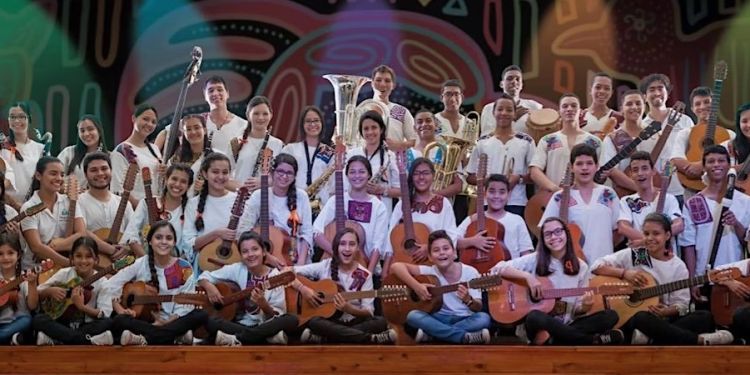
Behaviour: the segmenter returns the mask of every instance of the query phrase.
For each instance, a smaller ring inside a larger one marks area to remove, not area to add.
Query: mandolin
[[[690,132],[689,141],[686,151],[686,159],[691,163],[701,164],[703,156],[703,150],[707,147],[714,144],[719,144],[730,139],[730,134],[728,130],[722,127],[717,126],[720,101],[723,85],[723,81],[726,79],[728,66],[725,61],[718,61],[714,67],[714,84],[711,99],[712,97],[711,108],[708,123],[700,123],[691,128]],[[703,190],[705,186],[702,181],[702,174],[696,177],[689,176],[683,173],[678,171],[678,176],[681,183],[688,188],[697,191]]]
[[[715,283],[740,278],[740,271],[736,267],[723,270],[712,270],[702,275],[658,285],[651,274],[646,273],[648,281],[644,287],[635,287],[632,293],[628,297],[614,296],[596,298],[590,313],[594,313],[606,309],[616,310],[620,319],[614,328],[618,328],[625,324],[630,318],[640,311],[649,311],[649,307],[659,305],[659,296],[679,290],[711,282]],[[618,278],[606,276],[595,276],[590,281],[589,285],[595,287],[626,282]]]
[[[241,261],[241,256],[236,241],[225,240],[218,238],[213,241],[202,248],[199,254],[199,265],[202,270],[212,271],[220,268],[226,265],[236,263]],[[227,228],[231,230],[236,230],[240,219],[244,211],[246,202],[249,197],[250,192],[248,187],[243,186],[238,189],[236,197],[232,207],[230,219]]]
[[[405,151],[398,151],[396,154],[399,175],[401,198],[402,222],[393,228],[390,235],[390,239],[393,250],[393,262],[401,262],[413,264],[412,254],[417,248],[419,244],[427,244],[428,237],[430,233],[429,227],[422,223],[414,223],[412,216],[411,199],[408,184],[406,168],[406,156]],[[428,259],[419,264],[430,264]]]
[[[564,288],[554,288],[552,282],[546,277],[536,277],[542,286],[541,296],[538,300],[531,296],[530,290],[524,280],[513,280],[505,279],[506,283],[501,287],[489,291],[489,311],[493,319],[502,324],[517,324],[522,320],[533,310],[550,313],[553,309],[558,298],[581,296],[590,291],[597,295],[607,296],[616,295],[631,295],[634,290],[631,285],[623,281],[590,287]]]
[[[476,198],[476,220],[471,223],[467,229],[465,237],[472,237],[483,231],[487,231],[485,236],[496,239],[495,246],[488,251],[482,250],[472,247],[460,251],[460,258],[461,262],[472,266],[482,273],[488,272],[494,265],[503,260],[510,260],[511,256],[503,241],[504,240],[505,230],[503,225],[497,221],[491,218],[487,218],[484,210],[485,192],[485,180],[487,172],[487,154],[483,153],[479,155],[479,163],[476,178],[477,197]]]
[[[27,208],[17,215],[9,220],[5,223],[0,226],[0,233],[7,231],[7,224],[12,222],[16,223],[20,223],[24,218],[33,216],[47,209],[43,201],[33,206]]]
[[[66,290],[66,297],[63,301],[58,301],[52,298],[48,298],[41,301],[41,307],[45,314],[56,320],[62,316],[71,316],[76,311],[71,298],[73,288],[80,286],[84,289],[85,301],[87,302],[90,296],[87,289],[95,282],[103,277],[116,272],[125,267],[134,263],[136,257],[132,256],[127,256],[113,262],[102,271],[94,273],[87,278],[83,279],[77,276],[64,283],[53,285],[50,286],[62,288]]]
[[[25,281],[23,277],[17,277],[10,281],[0,280],[0,308],[4,307],[10,303],[14,305],[17,301],[17,289],[21,283]],[[54,268],[54,264],[50,258],[41,262],[41,264],[30,269],[38,275]],[[22,275],[28,272],[26,269],[22,274]]]
[[[226,320],[233,321],[239,310],[243,309],[243,302],[250,297],[253,291],[258,288],[265,290],[269,290],[288,285],[296,279],[296,275],[290,269],[270,277],[261,283],[241,290],[236,284],[227,282],[222,282],[215,284],[222,296],[223,303],[211,303],[205,295],[205,300],[201,307],[211,315],[221,317]]]

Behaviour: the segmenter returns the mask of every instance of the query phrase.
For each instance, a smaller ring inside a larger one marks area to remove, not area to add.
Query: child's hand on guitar
[[[216,234],[220,239],[228,241],[234,241],[236,237],[236,230],[225,228],[220,228],[215,230]]]
[[[701,177],[704,171],[703,167],[700,162],[693,162],[688,164],[684,171],[684,175],[685,174],[692,179],[697,179]]]
[[[5,224],[5,229],[8,233],[18,235],[20,234],[20,228],[19,223],[18,223],[14,221],[10,221]]]
[[[120,302],[120,298],[113,298],[112,301],[113,309],[117,315],[127,315],[132,317],[135,318],[137,314],[131,309],[123,307]]]
[[[580,311],[581,313],[585,313],[589,311],[592,307],[594,302],[594,292],[592,291],[587,291],[581,298],[581,306]]]
[[[250,300],[260,306],[267,302],[265,298],[265,290],[262,286],[262,284],[252,290],[250,298]]]
[[[79,286],[76,287],[71,290],[71,301],[73,302],[74,306],[80,310],[82,309],[85,304],[84,301],[84,294],[83,290],[84,289]]]
[[[415,263],[421,263],[427,260],[428,250],[428,249],[426,244],[417,244],[417,245],[416,249],[412,253],[412,258]]]
[[[65,289],[58,287],[49,287],[46,292],[49,297],[50,298],[56,301],[63,301],[66,297],[66,293]]]
[[[669,306],[660,303],[660,304],[649,306],[649,311],[655,315],[659,317],[668,317],[670,314],[670,310]]]
[[[213,303],[217,303],[222,305],[224,304],[223,299],[223,297],[216,287],[212,288],[204,288],[207,296],[210,302]]]
[[[722,216],[722,224],[728,226],[734,226],[737,222],[737,220],[735,215],[730,209],[725,212]]]
[[[639,270],[630,269],[625,271],[623,275],[623,279],[631,283],[636,286],[644,286],[648,283],[649,277],[644,272]]]
[[[735,280],[729,280],[719,283],[728,288],[732,292],[738,296],[746,299],[750,297],[750,287],[743,283],[739,281]]]
[[[540,281],[535,277],[533,275],[529,274],[526,279],[527,284],[529,288],[529,291],[531,295],[534,299],[539,299],[541,296],[542,289],[542,285]]]
[[[429,284],[422,284],[420,283],[414,290],[417,295],[419,296],[420,300],[425,301],[431,300],[432,296],[428,289],[429,287],[433,287],[435,285]]]
[[[300,287],[299,291],[305,301],[315,308],[319,307],[322,303],[322,301],[317,297],[315,293],[312,289],[304,285]]]
[[[281,259],[273,255],[274,254],[267,253],[266,256],[266,264],[272,267],[277,269],[281,269],[287,266],[287,265],[284,259],[282,257]]]
[[[496,243],[496,238],[490,237],[487,236],[487,231],[483,230],[476,235],[472,237],[472,244],[477,250],[482,251],[486,253],[490,252],[494,247]]]
[[[350,313],[353,306],[347,301],[346,301],[340,293],[337,293],[334,297],[334,304],[337,310],[338,310],[345,313]]]
[[[470,298],[473,298],[469,296],[469,289],[463,284],[459,284],[456,292],[456,296],[462,301],[465,301]]]
[[[28,282],[30,284],[36,285],[38,280],[38,275],[33,269],[29,269],[29,270],[24,271],[23,276],[22,276],[24,280]]]

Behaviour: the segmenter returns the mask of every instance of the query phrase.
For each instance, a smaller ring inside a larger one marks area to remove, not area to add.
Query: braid
[[[6,198],[4,182],[5,180],[5,175],[1,170],[0,173],[0,224],[5,224],[7,221],[5,215],[6,217],[6,211],[5,206]]]
[[[247,143],[251,129],[251,125],[252,124],[248,123],[244,131],[240,142],[239,143],[237,151],[235,155],[235,162],[237,161],[240,153],[245,143]]]
[[[208,194],[208,185],[209,184],[205,183],[202,188],[199,196],[199,200],[197,209],[197,213],[195,223],[196,230],[201,231],[205,228],[203,219],[202,215],[204,211],[207,198]]]
[[[12,129],[9,133],[8,142],[9,144],[15,151],[14,155],[16,159],[20,161],[24,161],[23,157],[19,150],[17,149],[15,139],[15,135]]]
[[[337,283],[339,282],[339,269],[338,250],[338,246],[334,246],[333,256],[331,257],[330,272],[330,276],[331,280]]]
[[[151,277],[150,284],[158,289],[159,288],[158,279],[156,272],[156,267],[155,267],[153,250],[152,250],[150,244],[149,247],[149,253],[147,254],[150,274]]]
[[[342,230],[337,232],[332,241],[332,254],[330,268],[330,279],[337,283],[339,282],[339,247],[341,242],[344,235],[349,234],[353,234],[356,239],[359,247],[360,240],[358,234],[352,229],[347,227]]]
[[[297,193],[296,188],[294,183],[292,183],[289,187],[287,191],[287,206],[290,212],[291,212],[297,209]]]
[[[159,290],[159,284],[155,264],[155,258],[153,250],[151,243],[154,235],[156,231],[162,228],[167,227],[169,228],[176,241],[176,232],[173,225],[169,222],[165,220],[161,220],[154,223],[151,227],[146,237],[147,246],[148,248],[146,256],[148,257],[148,262],[151,279],[150,284]]]
[[[181,205],[182,211],[180,217],[180,221],[183,222],[184,222],[185,218],[185,209],[188,202],[188,199],[187,194],[183,194],[181,198]]]

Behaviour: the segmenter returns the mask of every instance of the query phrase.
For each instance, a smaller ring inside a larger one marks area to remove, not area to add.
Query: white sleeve
[[[182,241],[186,248],[194,248],[195,242],[197,237],[201,235],[203,231],[199,232],[195,226],[195,222],[197,213],[198,200],[201,198],[198,196],[190,199],[186,206],[185,211],[185,221],[183,224]]]
[[[503,270],[507,268],[511,268],[532,274],[534,274],[535,270],[537,253],[530,253],[518,258],[513,259],[500,262],[491,268],[491,273],[496,274],[500,274]]]
[[[120,240],[120,244],[127,244],[132,242],[141,243],[141,231],[148,221],[147,206],[145,200],[141,200],[135,210],[130,217],[125,228],[123,235]]]
[[[119,298],[122,293],[122,289],[125,283],[139,279],[139,275],[144,267],[147,268],[148,256],[140,257],[133,264],[122,269],[110,278],[106,280],[98,297],[97,304],[105,316],[110,316],[113,310],[112,303],[112,298]]]
[[[240,218],[237,230],[237,233],[243,233],[252,229],[257,223],[259,217],[260,211],[260,188],[251,194],[250,198],[246,202],[242,217]]]
[[[629,247],[611,254],[609,254],[599,258],[593,262],[590,268],[592,272],[599,268],[604,266],[608,266],[626,269],[632,268],[632,251]]]
[[[384,256],[387,247],[390,246],[385,244],[390,242],[390,238],[388,228],[388,221],[387,212],[384,204],[380,203],[375,211],[375,216],[370,220],[375,220],[373,233],[366,233],[367,238],[367,242],[371,244],[370,253],[371,254],[373,250],[377,249],[380,253],[381,259],[385,259]]]
[[[325,232],[325,227],[334,220],[335,212],[335,199],[329,199],[323,206],[321,210],[313,223],[313,239],[315,235],[322,234]]]

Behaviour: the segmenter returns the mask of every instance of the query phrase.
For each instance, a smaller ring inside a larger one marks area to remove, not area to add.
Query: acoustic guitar
[[[562,190],[560,194],[561,198],[560,199],[559,217],[567,226],[570,233],[574,251],[577,257],[585,261],[587,261],[586,257],[583,251],[583,247],[585,242],[585,237],[580,227],[576,224],[569,221],[570,192],[573,182],[573,175],[570,164],[568,166],[562,184]]]
[[[404,150],[396,152],[397,165],[399,171],[399,175],[401,198],[402,222],[394,227],[390,235],[390,240],[392,245],[393,251],[394,262],[401,262],[415,264],[411,254],[417,249],[418,244],[426,244],[430,233],[429,227],[422,223],[414,223],[412,216],[412,210],[408,185],[406,166],[406,155]],[[428,265],[430,262],[426,260],[418,264]]]
[[[10,223],[19,223],[27,217],[33,216],[45,210],[46,206],[45,206],[44,202],[40,202],[40,203],[22,210],[19,214],[9,220],[5,223],[0,226],[0,233],[7,231],[7,225]]]
[[[212,271],[227,265],[239,262],[242,260],[236,241],[225,240],[218,238],[213,241],[202,248],[199,254],[199,265],[202,270]],[[248,187],[244,186],[238,189],[236,197],[232,207],[230,219],[227,228],[231,230],[236,230],[240,219],[244,211],[246,203],[250,193]]]
[[[222,282],[215,284],[217,288],[222,296],[223,303],[211,303],[206,295],[202,308],[212,316],[217,316],[229,321],[233,321],[239,310],[243,310],[244,301],[249,298],[254,290],[261,287],[265,290],[269,290],[289,285],[296,279],[296,275],[290,269],[270,277],[261,284],[251,287],[240,289],[236,284],[227,282]]]
[[[712,286],[710,300],[711,312],[714,318],[714,321],[719,325],[728,327],[732,325],[733,321],[733,316],[736,310],[745,307],[750,306],[750,301],[733,293],[728,287],[718,284]],[[750,277],[740,277],[736,280],[746,285],[750,286]]]
[[[126,144],[123,148],[123,152],[128,162],[128,166],[123,184],[123,191],[120,197],[120,201],[114,219],[110,228],[101,228],[92,232],[99,238],[112,245],[118,244],[122,234],[121,229],[124,217],[129,201],[130,194],[134,187],[136,178],[138,171],[137,157],[130,146]],[[99,267],[106,268],[112,264],[112,260],[109,255],[101,253],[98,255],[99,261]]]
[[[385,285],[379,289],[373,290],[342,292],[336,282],[329,280],[312,281],[304,276],[297,275],[297,279],[304,285],[315,291],[315,295],[322,301],[322,304],[316,308],[311,305],[304,299],[299,291],[295,291],[292,293],[287,292],[287,312],[297,315],[301,326],[314,317],[330,318],[336,314],[337,310],[333,302],[335,294],[340,293],[345,301],[370,298],[378,298],[384,303],[389,303],[395,301],[401,301],[411,297],[412,291],[404,285]]]
[[[259,233],[263,239],[270,242],[272,248],[271,253],[279,260],[286,262],[286,265],[291,265],[296,263],[296,249],[291,238],[287,232],[275,226],[270,226],[269,191],[269,180],[270,166],[273,156],[273,152],[270,148],[264,147],[259,156],[260,160],[260,203],[259,226],[252,229]],[[290,188],[294,188],[293,184]]]
[[[644,287],[634,287],[633,293],[628,296],[609,296],[600,298],[596,297],[590,313],[594,313],[606,309],[616,310],[620,319],[614,328],[618,328],[623,325],[639,311],[648,311],[650,306],[659,305],[659,296],[679,290],[708,283],[715,283],[740,278],[740,271],[736,267],[723,270],[712,270],[702,275],[658,285],[651,274],[646,273],[648,281]],[[590,281],[589,286],[596,287],[616,283],[626,282],[618,278],[606,276],[595,276]]]
[[[515,280],[505,279],[503,286],[489,291],[489,311],[494,320],[503,324],[516,324],[521,321],[533,310],[549,313],[554,309],[556,300],[562,298],[580,296],[590,291],[598,295],[608,296],[615,295],[631,295],[634,290],[632,286],[626,282],[620,281],[593,287],[561,288],[556,289],[547,277],[536,277],[542,286],[541,296],[538,300],[532,297],[529,289],[524,280]]]
[[[719,144],[730,139],[730,134],[728,130],[722,127],[717,127],[720,101],[723,85],[723,81],[726,79],[728,66],[725,61],[718,61],[714,67],[714,84],[711,97],[712,97],[711,109],[707,124],[702,122],[690,129],[690,133],[689,142],[686,151],[686,158],[689,162],[700,164],[702,160],[704,149],[710,145]],[[703,190],[705,186],[702,181],[702,176],[698,176],[694,178],[678,171],[678,175],[680,182],[686,187],[698,191]]]
[[[25,281],[22,277],[17,277],[10,281],[4,280],[0,280],[0,308],[2,308],[9,304],[16,304],[18,300],[17,290],[20,284]],[[43,261],[37,266],[30,268],[38,275],[53,269],[54,265],[51,259],[48,259]],[[29,270],[25,270],[22,274],[25,274]]]
[[[95,282],[101,278],[116,272],[125,267],[134,263],[136,257],[132,256],[126,256],[115,261],[101,272],[97,272],[84,279],[76,276],[64,283],[53,285],[52,286],[62,288],[66,290],[66,296],[64,300],[58,301],[52,298],[48,298],[41,301],[41,307],[45,314],[56,320],[62,316],[71,316],[76,311],[71,297],[73,289],[78,286],[84,287],[84,301],[87,303],[91,295],[87,289]]]
[[[485,236],[496,239],[494,247],[488,251],[481,250],[474,247],[470,247],[460,251],[460,258],[461,262],[472,266],[477,269],[480,273],[487,273],[494,265],[503,260],[511,259],[511,256],[504,244],[505,227],[497,221],[491,218],[487,218],[484,210],[485,190],[485,180],[487,172],[487,154],[483,153],[479,157],[479,163],[477,172],[476,195],[476,220],[471,223],[467,229],[465,237],[472,237],[485,230],[487,231]]]
[[[336,142],[335,169],[334,175],[335,187],[335,221],[325,226],[324,234],[325,238],[330,242],[332,247],[336,245],[332,243],[336,234],[345,228],[351,228],[357,233],[358,239],[360,245],[355,260],[366,268],[370,265],[364,250],[367,238],[364,228],[358,222],[348,219],[345,209],[343,173],[346,148],[341,136],[337,136]],[[322,259],[330,258],[331,256],[328,252],[323,252]]]

